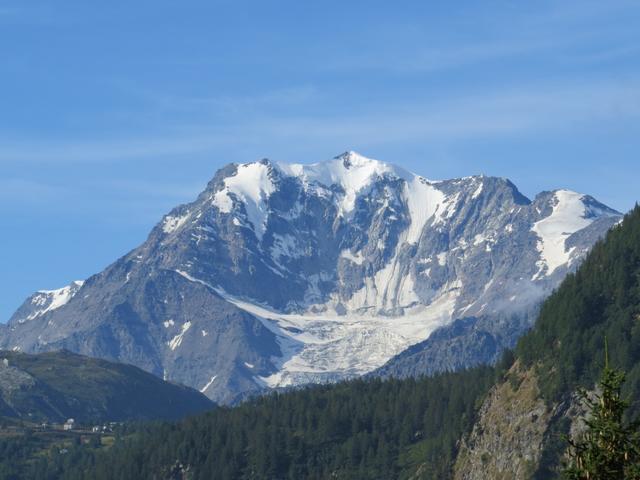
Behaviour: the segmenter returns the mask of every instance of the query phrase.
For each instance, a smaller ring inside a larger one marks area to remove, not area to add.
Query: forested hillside
[[[457,439],[471,426],[478,401],[494,381],[492,368],[480,368],[471,371],[416,380],[358,380],[331,386],[314,387],[282,394],[274,394],[251,401],[235,408],[219,408],[203,416],[195,417],[177,424],[138,426],[106,452],[79,447],[68,457],[57,457],[47,474],[64,478],[120,479],[171,478],[173,473],[183,470],[193,479],[243,479],[409,478],[422,464],[426,478],[442,478],[449,472],[455,456]]]

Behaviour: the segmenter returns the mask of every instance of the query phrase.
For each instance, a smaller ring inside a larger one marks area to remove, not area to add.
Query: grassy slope
[[[0,358],[7,358],[11,366],[29,374],[36,380],[35,386],[14,392],[3,401],[12,407],[9,415],[32,419],[44,419],[55,422],[71,417],[81,422],[98,421],[117,421],[137,419],[176,419],[191,414],[211,409],[213,405],[205,396],[192,389],[166,382],[131,365],[119,364],[62,351],[34,355],[12,352],[0,352]]]

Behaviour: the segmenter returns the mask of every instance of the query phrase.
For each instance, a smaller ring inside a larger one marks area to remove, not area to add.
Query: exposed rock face
[[[494,387],[480,409],[479,418],[470,435],[462,444],[454,470],[454,479],[459,480],[487,479],[506,480],[531,479],[537,469],[543,451],[545,435],[553,414],[539,395],[536,377],[533,369],[522,372],[516,363],[509,373],[506,381]]]
[[[594,242],[621,216],[588,196],[564,190],[542,193],[530,202],[506,179],[479,176],[435,182],[351,152],[315,165],[289,165],[265,161],[223,167],[194,202],[174,209],[152,230],[146,242],[76,288],[48,303],[34,295],[0,332],[0,347],[32,352],[63,348],[89,355],[131,363],[156,374],[195,387],[219,402],[228,403],[266,388],[337,380],[370,372],[455,319],[466,319],[435,337],[425,355],[409,356],[392,373],[423,373],[490,361],[528,327],[531,310],[576,266]]]
[[[557,462],[565,457],[568,444],[563,439],[564,434],[575,440],[581,436],[586,429],[585,419],[588,415],[588,408],[582,397],[576,392],[550,405],[542,397],[538,388],[536,366],[524,371],[517,361],[506,375],[505,380],[496,384],[484,401],[478,413],[478,418],[470,434],[462,439],[454,468],[454,480],[494,479],[525,480],[559,478],[561,465]],[[593,400],[594,390],[587,393]]]

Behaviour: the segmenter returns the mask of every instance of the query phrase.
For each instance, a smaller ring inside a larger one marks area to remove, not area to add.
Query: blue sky
[[[316,162],[351,149],[404,167],[433,179],[482,173],[510,178],[528,196],[561,186],[589,194],[619,210],[628,210],[639,197],[640,93],[640,4],[636,1],[485,1],[479,2],[297,1],[110,1],[0,1],[0,213],[2,217],[0,321],[5,320],[31,291],[59,287],[97,272],[144,240],[151,227],[173,206],[193,199],[220,165],[265,157],[290,162]]]

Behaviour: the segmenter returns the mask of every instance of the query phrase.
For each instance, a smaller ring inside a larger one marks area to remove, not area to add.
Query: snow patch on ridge
[[[181,328],[181,332],[177,335],[171,340],[167,343],[171,350],[174,350],[180,346],[182,342],[184,334],[188,331],[191,326],[191,323],[192,322],[188,321],[183,324]]]
[[[213,286],[208,283],[193,277],[187,273],[183,271],[179,270],[175,270],[176,274],[177,273],[186,279],[192,282],[198,283],[209,288],[213,290],[215,290]]]
[[[217,375],[213,375],[215,376],[212,376],[208,383],[201,389],[200,390],[201,393],[205,393],[208,389],[213,383],[217,377]]]
[[[343,189],[344,194],[339,205],[338,216],[346,216],[354,209],[358,195],[365,193],[370,186],[378,179],[387,174],[391,174],[397,177],[406,179],[412,176],[408,172],[380,161],[365,157],[352,151],[344,154],[330,161],[317,163],[309,165],[297,164],[278,164],[279,169],[286,174],[300,178],[306,187],[316,183],[327,187],[338,185]]]
[[[244,205],[248,219],[253,226],[256,237],[261,240],[265,232],[268,215],[268,209],[266,202],[275,189],[273,182],[270,177],[270,165],[258,162],[239,165],[235,176],[225,178],[224,183],[225,187],[214,195],[213,203],[222,213],[230,213],[233,207],[232,195],[238,198]]]
[[[484,183],[481,177],[479,178],[478,179],[478,185],[476,189],[473,193],[471,197],[473,199],[475,199],[479,197],[483,191]]]
[[[25,318],[19,319],[17,323],[24,323],[39,317],[47,313],[57,309],[67,304],[75,295],[85,282],[78,280],[63,288],[52,290],[40,290],[35,294],[31,300],[31,304],[37,308]]]
[[[187,214],[180,216],[173,216],[169,215],[165,217],[162,226],[164,232],[168,234],[172,233],[178,230],[189,218],[191,214],[187,212]]]
[[[532,279],[538,279],[545,275],[551,275],[558,267],[569,263],[573,249],[567,249],[565,243],[567,238],[574,233],[585,228],[593,222],[594,218],[585,218],[586,208],[583,201],[584,195],[568,190],[559,190],[554,193],[555,203],[551,214],[533,225],[532,230],[539,238],[537,246],[541,258],[537,265],[539,269]]]
[[[439,190],[422,177],[417,176],[412,179],[407,181],[405,185],[404,195],[409,211],[411,222],[406,233],[406,242],[413,244],[417,243],[428,220],[430,219],[441,209],[445,199],[444,193]]]

